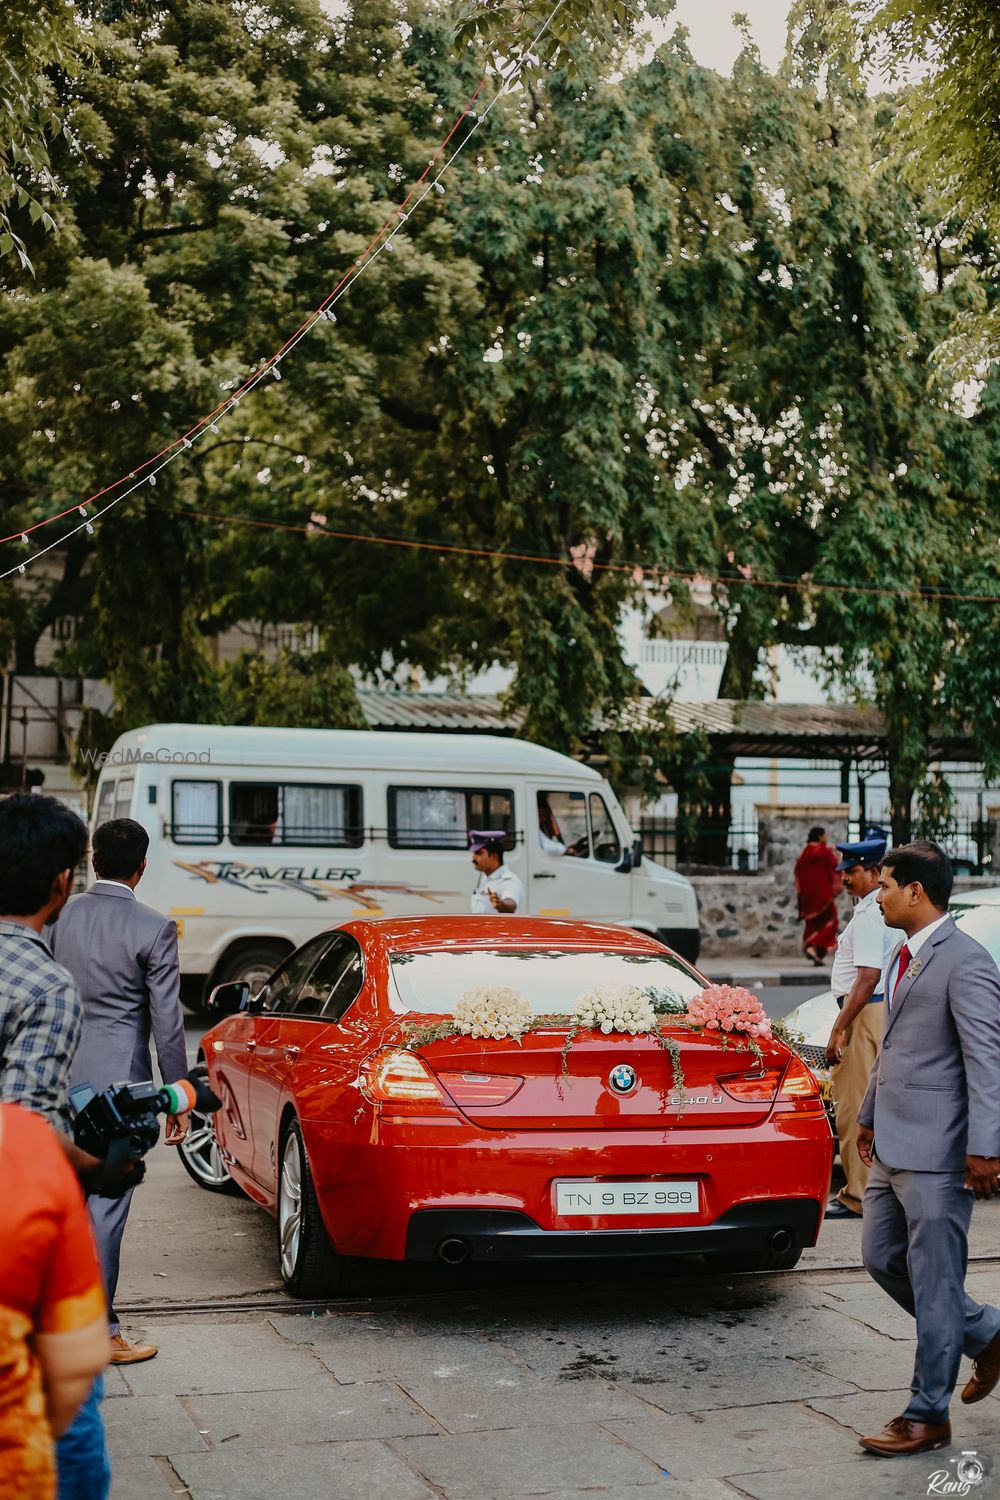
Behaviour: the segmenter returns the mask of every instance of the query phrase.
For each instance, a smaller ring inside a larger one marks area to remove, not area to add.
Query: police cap
[[[866,868],[877,866],[882,860],[886,851],[886,838],[865,839],[859,842],[837,844],[836,847],[843,857],[836,869],[841,872],[860,865]]]

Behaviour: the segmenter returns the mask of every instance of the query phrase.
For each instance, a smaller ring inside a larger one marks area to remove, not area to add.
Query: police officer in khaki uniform
[[[852,917],[839,936],[830,979],[840,1012],[827,1045],[826,1059],[830,1069],[841,1163],[847,1181],[828,1206],[825,1217],[835,1219],[861,1219],[862,1201],[869,1171],[857,1152],[857,1115],[868,1086],[870,1074],[883,1034],[882,973],[898,934],[886,927],[876,900],[880,862],[886,851],[885,838],[872,838],[857,843],[836,845],[843,857],[837,868],[845,889],[856,900]]]

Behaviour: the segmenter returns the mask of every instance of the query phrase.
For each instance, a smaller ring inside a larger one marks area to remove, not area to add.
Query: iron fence
[[[673,868],[754,872],[759,868],[759,841],[756,815],[741,813],[729,821],[711,818],[643,817],[638,825],[644,852],[653,860]],[[945,830],[923,828],[914,821],[911,837],[932,837],[946,849],[958,875],[987,875],[994,871],[994,849],[998,831],[996,823],[988,818],[957,819]],[[862,838],[862,827],[855,818],[849,825],[849,840]],[[888,830],[889,820],[868,819]],[[1000,884],[1000,865],[998,861],[995,871]]]
[[[657,862],[673,868],[679,866],[751,872],[757,870],[759,849],[757,819],[752,815],[741,815],[729,820],[692,816],[687,818],[667,817],[645,817],[640,820],[639,830],[645,854]]]

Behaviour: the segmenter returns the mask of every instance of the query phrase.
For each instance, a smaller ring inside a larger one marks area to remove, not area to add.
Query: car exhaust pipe
[[[469,1259],[471,1255],[471,1246],[468,1241],[462,1238],[453,1236],[442,1240],[437,1249],[437,1254],[439,1259],[449,1265],[457,1266]]]
[[[782,1227],[773,1232],[769,1241],[769,1248],[773,1253],[783,1254],[789,1251],[793,1244],[792,1233],[786,1228]]]

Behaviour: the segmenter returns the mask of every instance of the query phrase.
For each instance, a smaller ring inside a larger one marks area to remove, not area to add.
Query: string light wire
[[[330,311],[391,242],[401,226],[435,189],[441,190],[441,180],[530,58],[567,0],[558,0],[528,45],[503,71],[496,69],[503,85],[480,112],[473,108],[491,73],[485,70],[462,111],[403,200],[397,206],[320,305],[316,307],[277,351],[212,411],[130,473],[59,512],[0,538],[0,545],[21,539],[108,495],[126,481],[158,464],[152,471],[153,478],[208,430],[217,432],[216,419],[227,413],[269,375],[280,381],[279,363],[312,329],[321,318],[336,322]],[[23,574],[28,566],[82,530],[94,528],[85,522],[0,574],[0,582],[19,572]],[[470,130],[430,181],[426,180],[466,118],[470,120]],[[93,514],[91,522],[102,517],[152,477],[148,473]],[[423,183],[428,182],[423,192],[413,201]]]
[[[941,601],[1000,605],[1000,594],[983,594],[956,592],[927,588],[888,587],[803,578],[775,580],[734,575],[707,575],[643,561],[613,563],[591,560],[586,565],[596,571],[634,576],[638,572],[666,587],[672,582],[725,587],[754,588],[915,599],[925,602]],[[574,567],[573,558],[567,557],[430,541],[332,528],[315,521],[306,523],[284,522],[184,507],[166,512],[172,515],[202,519],[223,524],[410,549],[447,555],[458,555],[481,559],[507,561],[564,569]]]

